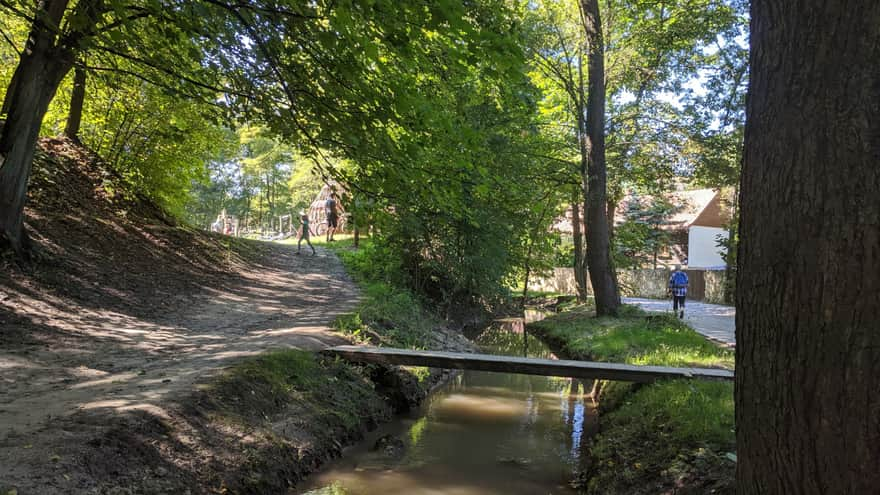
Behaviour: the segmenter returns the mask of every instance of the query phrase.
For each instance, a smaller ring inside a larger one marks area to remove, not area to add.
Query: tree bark
[[[726,258],[725,272],[724,293],[723,300],[729,304],[734,304],[736,282],[735,281],[737,261],[736,260],[736,251],[737,247],[736,240],[738,232],[737,233],[738,203],[739,196],[738,187],[734,186],[730,196],[730,217],[728,229],[728,250]]]
[[[880,71],[880,1],[865,0],[843,3],[814,0],[755,0],[751,7],[751,68],[741,192],[740,244],[738,253],[736,354],[737,494],[779,494],[876,493],[880,484],[880,243]]]
[[[572,218],[573,234],[574,256],[574,277],[576,282],[577,298],[579,302],[584,302],[587,298],[587,277],[584,256],[583,236],[581,228],[582,224],[579,204],[581,196],[578,190],[581,186],[577,186],[575,191],[572,204]]]
[[[84,68],[77,66],[74,70],[74,79],[69,112],[64,134],[73,141],[80,143],[79,134],[85,97],[86,72]]]
[[[44,0],[38,5],[36,17],[31,29],[27,43],[14,74],[3,105],[8,111],[6,122],[0,133],[0,242],[21,255],[25,254],[26,238],[23,226],[23,212],[27,194],[27,186],[32,167],[35,148],[43,118],[61,81],[73,66],[73,53],[66,48],[56,46],[58,28],[69,0]]]
[[[531,266],[532,244],[529,240],[525,262],[524,271],[524,285],[523,289],[521,302],[520,307],[521,310],[525,310],[525,306],[528,296],[528,287],[530,279],[531,271]]]
[[[618,273],[613,264],[613,254],[615,247],[615,219],[617,206],[621,199],[616,193],[611,193],[607,198],[607,211],[608,239],[610,252],[609,256],[612,261],[612,267],[614,267],[611,272],[614,279],[614,284],[617,295],[618,302],[620,302],[619,285]]]
[[[589,152],[584,188],[585,192],[584,209],[588,227],[586,234],[586,257],[594,296],[597,315],[616,315],[620,301],[610,250],[609,230],[606,205],[607,191],[607,175],[605,155],[605,103],[606,93],[604,67],[604,44],[598,0],[581,0],[586,36],[589,44],[588,69],[588,95],[586,122],[586,132],[580,139],[586,139]]]

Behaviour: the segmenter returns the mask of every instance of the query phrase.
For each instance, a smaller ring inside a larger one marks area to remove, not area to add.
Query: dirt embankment
[[[423,398],[427,384],[419,384],[411,375],[380,368],[359,368],[317,358],[310,351],[347,341],[330,327],[335,318],[355,308],[360,294],[335,256],[320,249],[318,256],[295,256],[289,247],[234,239],[193,230],[172,220],[150,201],[126,191],[122,180],[85,151],[64,140],[43,140],[39,146],[26,221],[36,247],[36,260],[23,268],[7,257],[0,262],[0,492],[35,493],[282,493],[370,427]]]

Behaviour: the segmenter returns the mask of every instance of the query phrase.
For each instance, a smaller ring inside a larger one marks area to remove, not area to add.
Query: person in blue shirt
[[[684,313],[685,303],[688,285],[688,275],[682,270],[680,265],[676,265],[675,270],[670,277],[668,285],[668,291],[673,299],[673,310],[678,316],[678,317],[683,319]]]

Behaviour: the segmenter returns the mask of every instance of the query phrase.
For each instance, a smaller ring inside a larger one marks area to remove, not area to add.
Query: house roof
[[[717,190],[709,189],[696,189],[684,191],[674,191],[665,195],[665,199],[678,208],[666,221],[664,228],[670,230],[686,230],[692,226],[723,227],[727,219],[726,210],[722,208],[720,195]],[[573,233],[572,218],[572,211],[570,206],[563,216],[557,219],[551,227],[552,230],[565,233]],[[629,204],[633,199],[633,195],[628,195],[618,203],[615,213],[615,224],[620,224],[626,221],[626,211]],[[643,204],[648,205],[653,197],[644,195],[639,197],[639,201]]]
[[[680,209],[671,215],[667,221],[668,228],[677,229],[686,229],[693,225],[717,227],[723,227],[722,210],[718,191],[710,189],[699,189],[687,191],[676,191],[667,195],[666,199]]]

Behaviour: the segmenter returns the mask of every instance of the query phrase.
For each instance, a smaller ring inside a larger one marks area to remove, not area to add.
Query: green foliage
[[[626,219],[622,224],[616,227],[614,242],[615,266],[622,268],[639,268],[653,261],[653,268],[657,269],[656,258],[658,253],[669,246],[672,240],[670,231],[665,228],[668,224],[670,217],[682,207],[674,205],[664,198],[651,197],[643,198],[633,194],[625,204],[623,213]]]
[[[742,2],[722,2],[715,0],[696,0],[684,2],[628,2],[616,1],[600,2],[605,30],[605,45],[607,97],[607,153],[610,199],[618,201],[629,187],[653,193],[668,188],[675,176],[689,173],[693,170],[695,140],[718,113],[715,104],[721,95],[732,115],[744,107],[738,98],[728,99],[729,85],[725,85],[722,73],[737,72],[741,54],[729,51],[746,24]],[[576,161],[578,120],[582,113],[587,89],[584,84],[587,47],[577,0],[531,2],[525,16],[532,70],[530,75],[536,86],[541,89],[540,114],[546,128],[545,134],[556,141],[558,149],[569,148],[560,155]],[[712,74],[705,94],[690,96],[693,82],[705,74]],[[723,44],[725,49],[715,50],[716,44]]]
[[[9,15],[0,15],[0,32],[4,36],[0,41],[0,102],[4,99],[6,91],[15,69],[19,61],[20,52],[27,38],[29,26],[25,19],[17,16]]]
[[[307,211],[311,204],[315,199],[318,193],[324,185],[324,181],[318,174],[313,163],[308,161],[299,154],[294,157],[293,169],[287,185],[289,190],[291,206],[294,213],[302,210]]]
[[[362,284],[379,283],[400,287],[404,287],[408,284],[400,259],[396,257],[394,252],[382,243],[372,239],[364,239],[358,249],[350,249],[352,245],[352,240],[344,240],[333,245],[334,251],[343,262],[346,268],[356,281]]]
[[[727,458],[727,454],[735,450],[733,387],[732,383],[680,381],[669,381],[642,388],[631,395],[616,409],[602,417],[603,431],[589,448],[595,464],[589,475],[587,493],[618,494],[644,494],[664,492],[674,487],[694,493],[734,493],[734,476],[735,464]]]
[[[552,253],[552,267],[570,267],[574,266],[574,246],[573,237],[569,235],[564,235],[559,237],[559,241],[554,245]]]
[[[309,205],[323,179],[338,179],[348,191],[343,201],[355,224],[374,233],[400,262],[407,287],[442,304],[464,303],[490,305],[507,296],[505,287],[568,259],[546,228],[580,183],[577,127],[587,89],[579,81],[585,47],[578,1],[516,2],[497,0],[421,2],[254,1],[235,4],[202,0],[168,5],[160,1],[84,0],[70,4],[63,23],[66,33],[80,41],[67,50],[89,74],[82,138],[139,190],[204,228],[224,209],[255,235],[278,230],[280,218]],[[609,161],[613,198],[629,185],[646,190],[661,187],[691,159],[725,153],[709,131],[721,108],[711,98],[739,85],[723,85],[723,72],[738,74],[742,65],[734,48],[741,4],[711,0],[694,0],[682,3],[602,1],[607,36]],[[2,31],[21,49],[33,4],[3,3]],[[686,99],[686,106],[669,101],[668,92],[683,92],[696,75],[720,67],[707,84],[712,94]],[[58,132],[67,114],[70,81],[64,82],[44,123],[44,132]],[[723,106],[735,116],[740,99]],[[2,60],[16,60],[7,46]]]
[[[331,245],[364,292],[364,299],[354,313],[340,317],[335,324],[337,329],[358,339],[376,345],[385,345],[394,347],[425,349],[428,345],[433,329],[442,324],[436,316],[425,311],[419,298],[401,284],[402,278],[400,263],[384,248],[369,240],[362,241],[360,250],[352,250],[350,241],[346,240]]]

